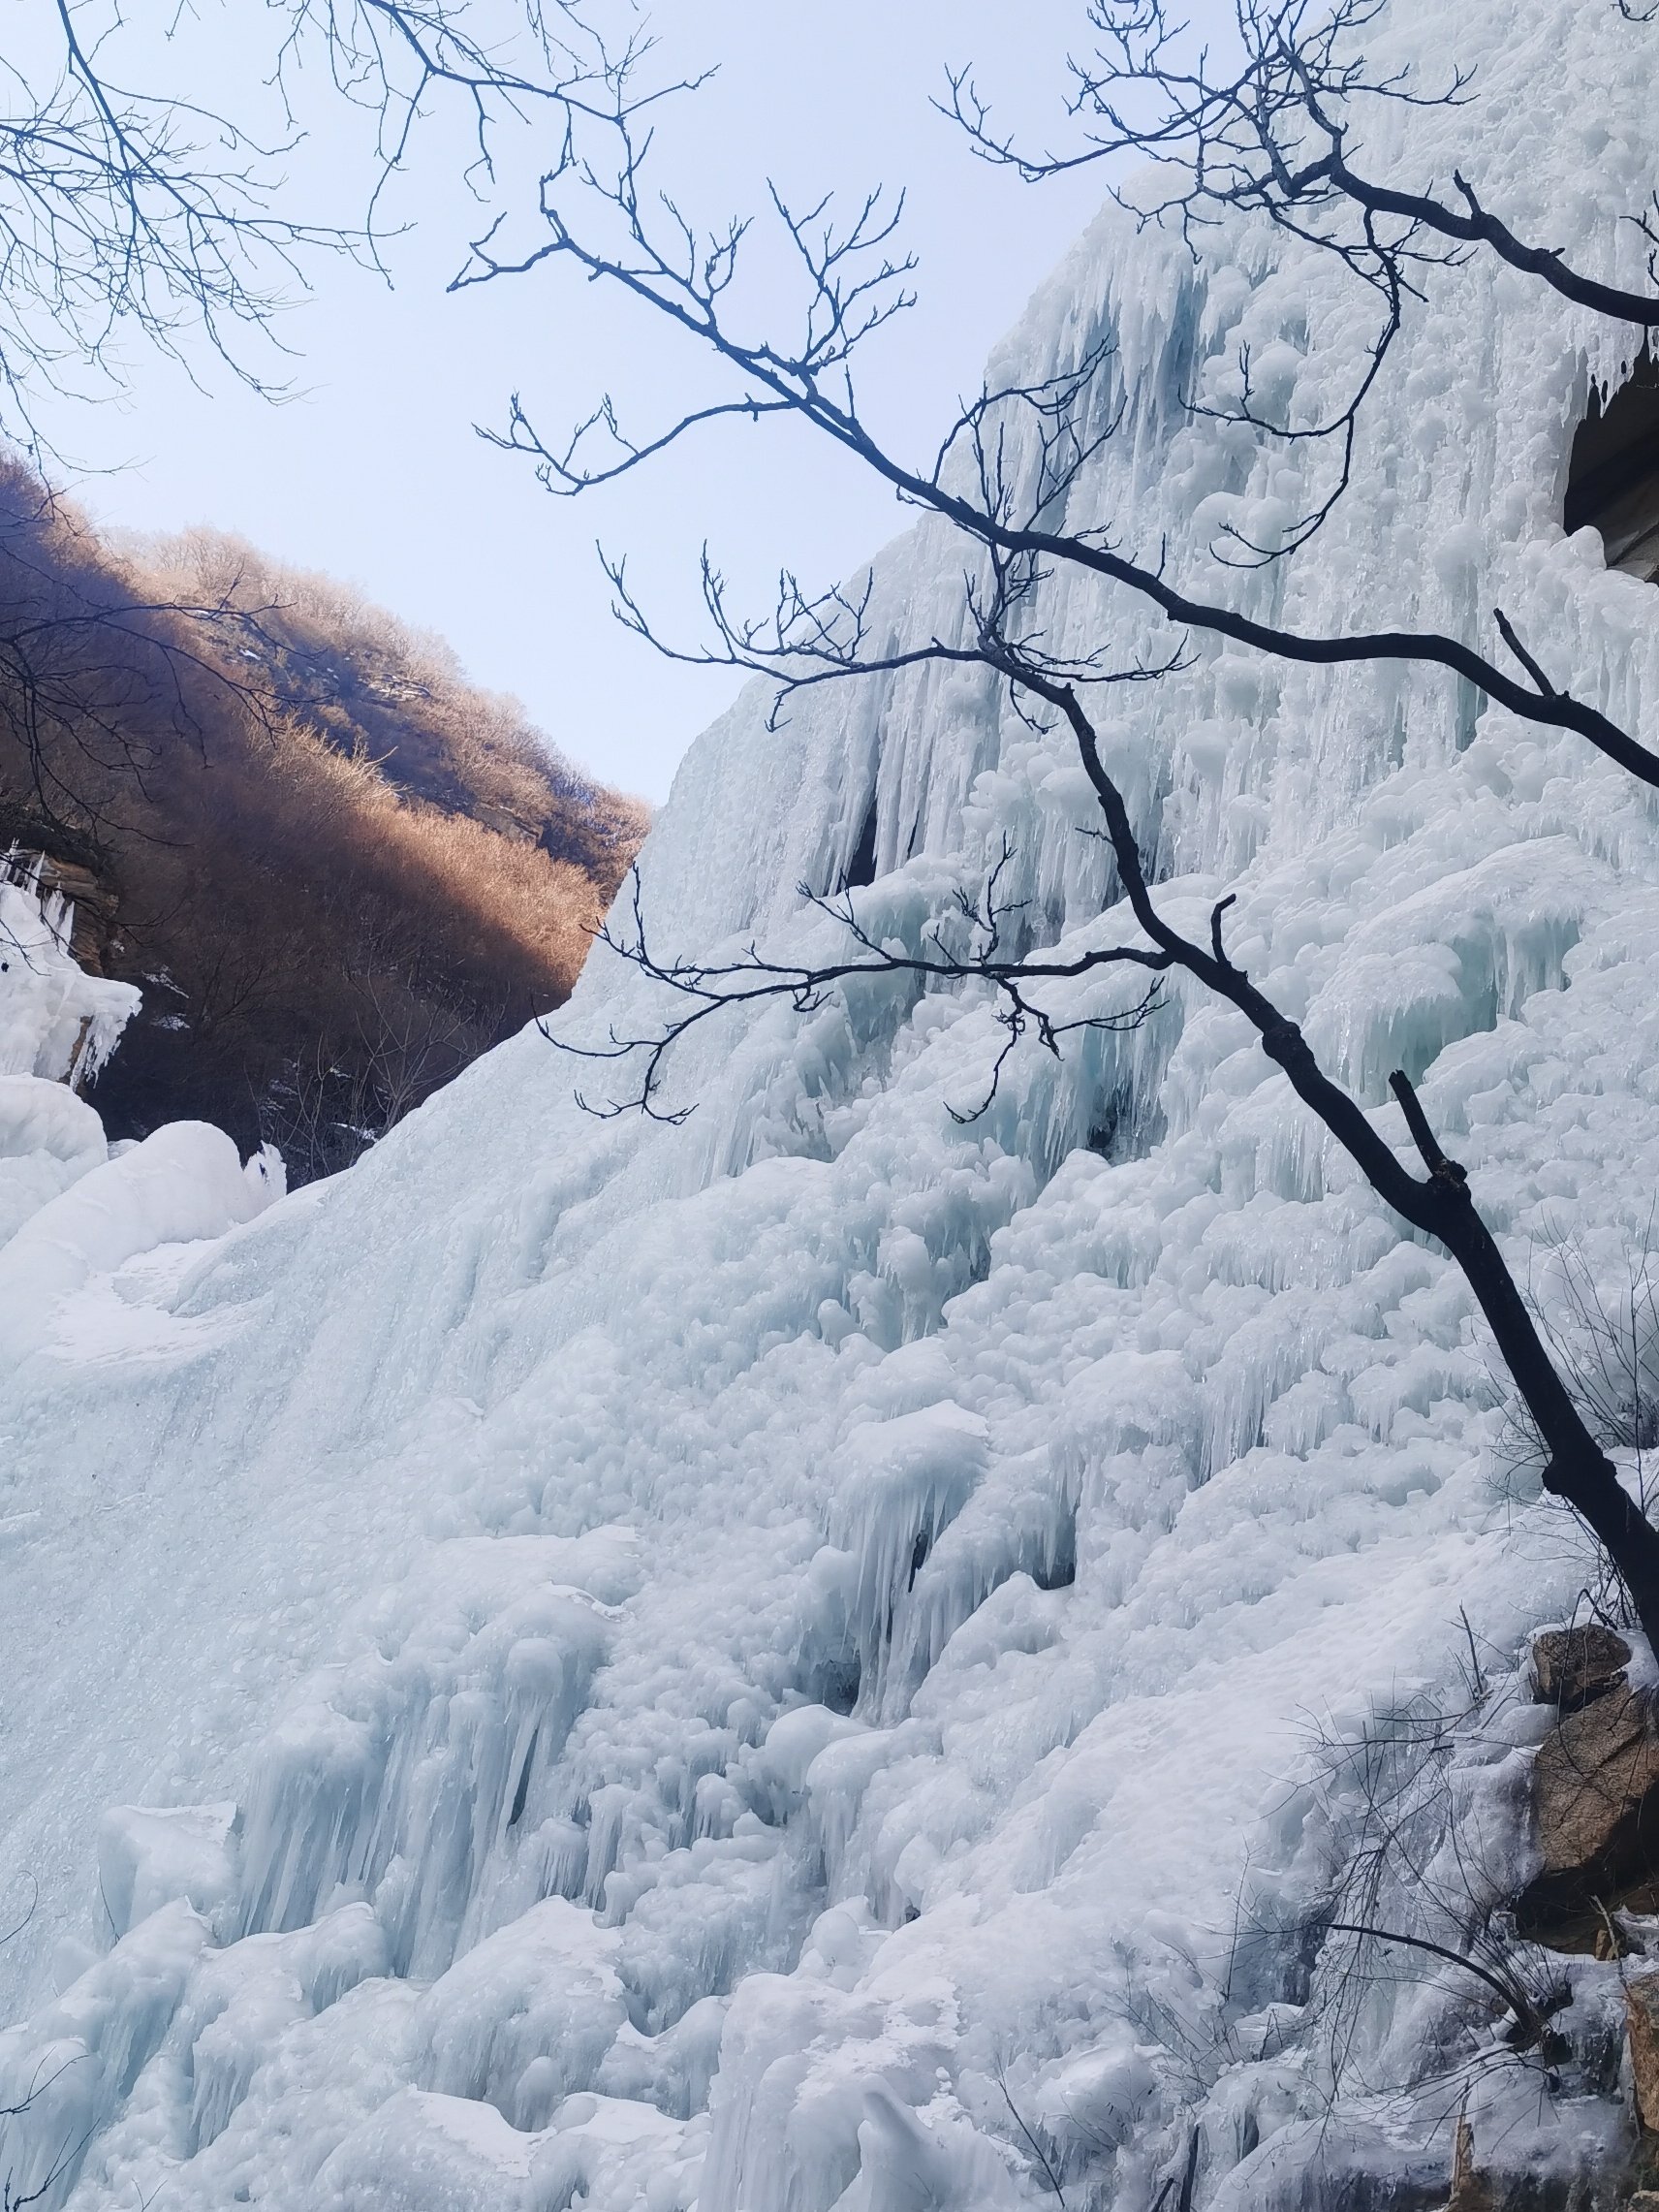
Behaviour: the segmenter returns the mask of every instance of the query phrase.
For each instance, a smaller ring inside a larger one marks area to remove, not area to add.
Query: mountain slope
[[[513,706],[470,687],[446,650],[318,578],[292,575],[211,534],[114,553],[33,479],[15,469],[0,481],[0,838],[48,855],[52,876],[78,901],[81,955],[142,991],[145,1006],[100,1085],[98,1104],[114,1136],[138,1136],[179,1115],[217,1121],[247,1146],[277,1140],[298,1179],[338,1167],[480,1052],[565,996],[645,824],[642,807],[586,783],[548,749]]]

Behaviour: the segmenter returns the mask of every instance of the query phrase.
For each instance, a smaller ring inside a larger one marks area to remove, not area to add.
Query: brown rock
[[[1628,1979],[1625,1988],[1627,2026],[1638,2116],[1643,2130],[1659,2133],[1659,1974],[1649,1974]]]
[[[1444,2212],[1493,2212],[1493,2194],[1488,2178],[1479,2172],[1475,2165],[1473,2129],[1466,2116],[1460,2116],[1457,2123],[1455,2143],[1451,2191]]]
[[[1589,1624],[1563,1630],[1549,1630],[1536,1638],[1532,1652],[1536,1701],[1559,1705],[1564,1717],[1624,1683],[1623,1671],[1633,1656],[1626,1640],[1599,1625]]]
[[[113,888],[83,865],[46,854],[35,856],[37,878],[42,894],[59,894],[72,902],[71,953],[80,965],[93,975],[102,975],[116,926],[118,902]]]
[[[1631,1890],[1659,1873],[1659,1736],[1651,1699],[1620,1686],[1564,1719],[1540,1746],[1533,1767],[1534,1835],[1543,1859],[1542,1870],[1517,1904],[1517,1926],[1524,1934],[1534,1934],[1568,1916],[1621,1903]]]

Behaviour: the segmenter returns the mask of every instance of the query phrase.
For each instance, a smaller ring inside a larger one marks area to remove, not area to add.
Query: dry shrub
[[[182,1114],[218,1121],[246,1143],[274,1136],[299,1180],[343,1164],[487,1045],[564,998],[645,826],[640,804],[592,786],[542,746],[515,706],[470,688],[450,653],[322,578],[294,576],[207,532],[116,555],[63,503],[16,466],[0,470],[0,835],[91,868],[114,898],[103,964],[144,989],[145,1010],[100,1082],[97,1101],[114,1134],[137,1134]]]
[[[281,689],[287,713],[335,750],[373,762],[403,792],[574,861],[613,892],[649,819],[642,803],[592,784],[551,749],[515,700],[469,685],[450,647],[429,633],[416,631],[330,578],[275,564],[236,538],[202,529],[136,544],[128,557],[132,572],[160,596],[235,609],[253,625],[243,640]]]

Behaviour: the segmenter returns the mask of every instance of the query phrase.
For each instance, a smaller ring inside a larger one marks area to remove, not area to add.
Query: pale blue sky
[[[416,227],[391,251],[394,291],[345,264],[318,271],[314,295],[284,319],[300,394],[276,407],[240,389],[216,363],[201,363],[202,391],[174,366],[135,356],[127,399],[51,412],[47,428],[85,468],[76,490],[94,514],[116,524],[166,530],[201,521],[243,534],[275,556],[349,580],[405,618],[443,633],[479,682],[517,694],[556,744],[596,774],[660,800],[687,744],[736,689],[730,675],[672,668],[610,623],[593,541],[629,553],[637,578],[668,619],[695,620],[692,568],[704,534],[728,570],[762,596],[780,563],[828,582],[904,525],[880,490],[797,433],[740,432],[704,443],[625,487],[572,505],[543,493],[525,466],[476,438],[473,422],[499,420],[516,386],[554,427],[612,384],[645,414],[671,406],[682,367],[659,330],[606,307],[591,289],[535,280],[445,296],[477,217],[438,130],[398,190],[394,211]],[[928,107],[948,62],[973,57],[1007,93],[1010,114],[1057,116],[1065,45],[1083,16],[1073,0],[838,0],[833,12],[795,0],[681,0],[662,16],[676,58],[719,61],[720,75],[676,126],[670,166],[689,200],[710,216],[754,205],[771,174],[797,193],[886,181],[909,188],[908,239],[922,258],[920,307],[886,338],[865,386],[884,422],[921,446],[1097,204],[1101,186],[1090,174],[1036,190],[972,160],[956,132]]]

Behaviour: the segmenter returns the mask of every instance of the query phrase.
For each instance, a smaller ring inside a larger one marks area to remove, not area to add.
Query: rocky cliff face
[[[990,1112],[961,1123],[1002,1041],[987,1004],[891,981],[708,1034],[674,1068],[683,1126],[584,1119],[568,1061],[529,1029],[467,1070],[346,1176],[211,1231],[169,1160],[114,1159],[98,1203],[143,1229],[100,1245],[83,1216],[34,1217],[34,1248],[81,1255],[43,1293],[0,1253],[5,1575],[0,1878],[15,1898],[0,2166],[44,2204],[417,2208],[904,2212],[934,2206],[1352,2207],[1591,2200],[1630,2149],[1620,1961],[1579,1951],[1505,1999],[1502,1909],[1540,1869],[1531,1778],[1557,1715],[1532,1696],[1530,1630],[1570,1617],[1596,1564],[1518,1450],[1462,1284],[1331,1153],[1232,1013],[1175,991],[1149,1026],[1012,1059]],[[1526,728],[1430,673],[1285,670],[1203,641],[1179,675],[1122,698],[1108,738],[1177,921],[1234,892],[1230,945],[1381,1117],[1388,1069],[1408,1065],[1520,1270],[1581,1265],[1615,1308],[1649,1228],[1659,1144],[1659,833],[1648,799],[1573,739]],[[858,877],[864,927],[912,948],[1006,843],[1034,932],[1079,949],[1119,928],[1076,761],[974,679],[912,672],[802,705],[780,733],[748,699],[695,747],[642,856],[643,895],[663,952],[831,945],[794,887]],[[1306,558],[1224,582],[1239,602],[1316,631],[1392,619],[1471,634],[1494,604],[1629,728],[1656,726],[1659,596],[1559,520],[1570,451],[1592,383],[1627,366],[1603,328],[1476,259],[1416,304],[1368,414],[1352,490]],[[1242,223],[1185,253],[1113,215],[1041,294],[1003,366],[1039,377],[1112,340],[1102,406],[1125,408],[1077,508],[1208,583],[1211,539],[1307,506],[1313,454],[1266,450],[1182,404],[1227,393],[1242,347],[1313,418],[1364,356],[1330,269]],[[1497,127],[1471,151],[1456,111],[1400,112],[1378,162],[1440,175],[1480,153],[1483,195],[1595,269],[1631,249],[1615,219],[1659,180],[1634,28],[1610,7],[1392,10],[1379,53],[1475,62]],[[876,562],[871,619],[952,632],[963,618],[956,553],[925,524]],[[1055,645],[1128,660],[1152,641],[1138,606],[1071,583],[1043,611]],[[656,1018],[640,977],[596,957],[558,1026],[593,1047]],[[1442,1948],[1358,1951],[1337,1917]]]

